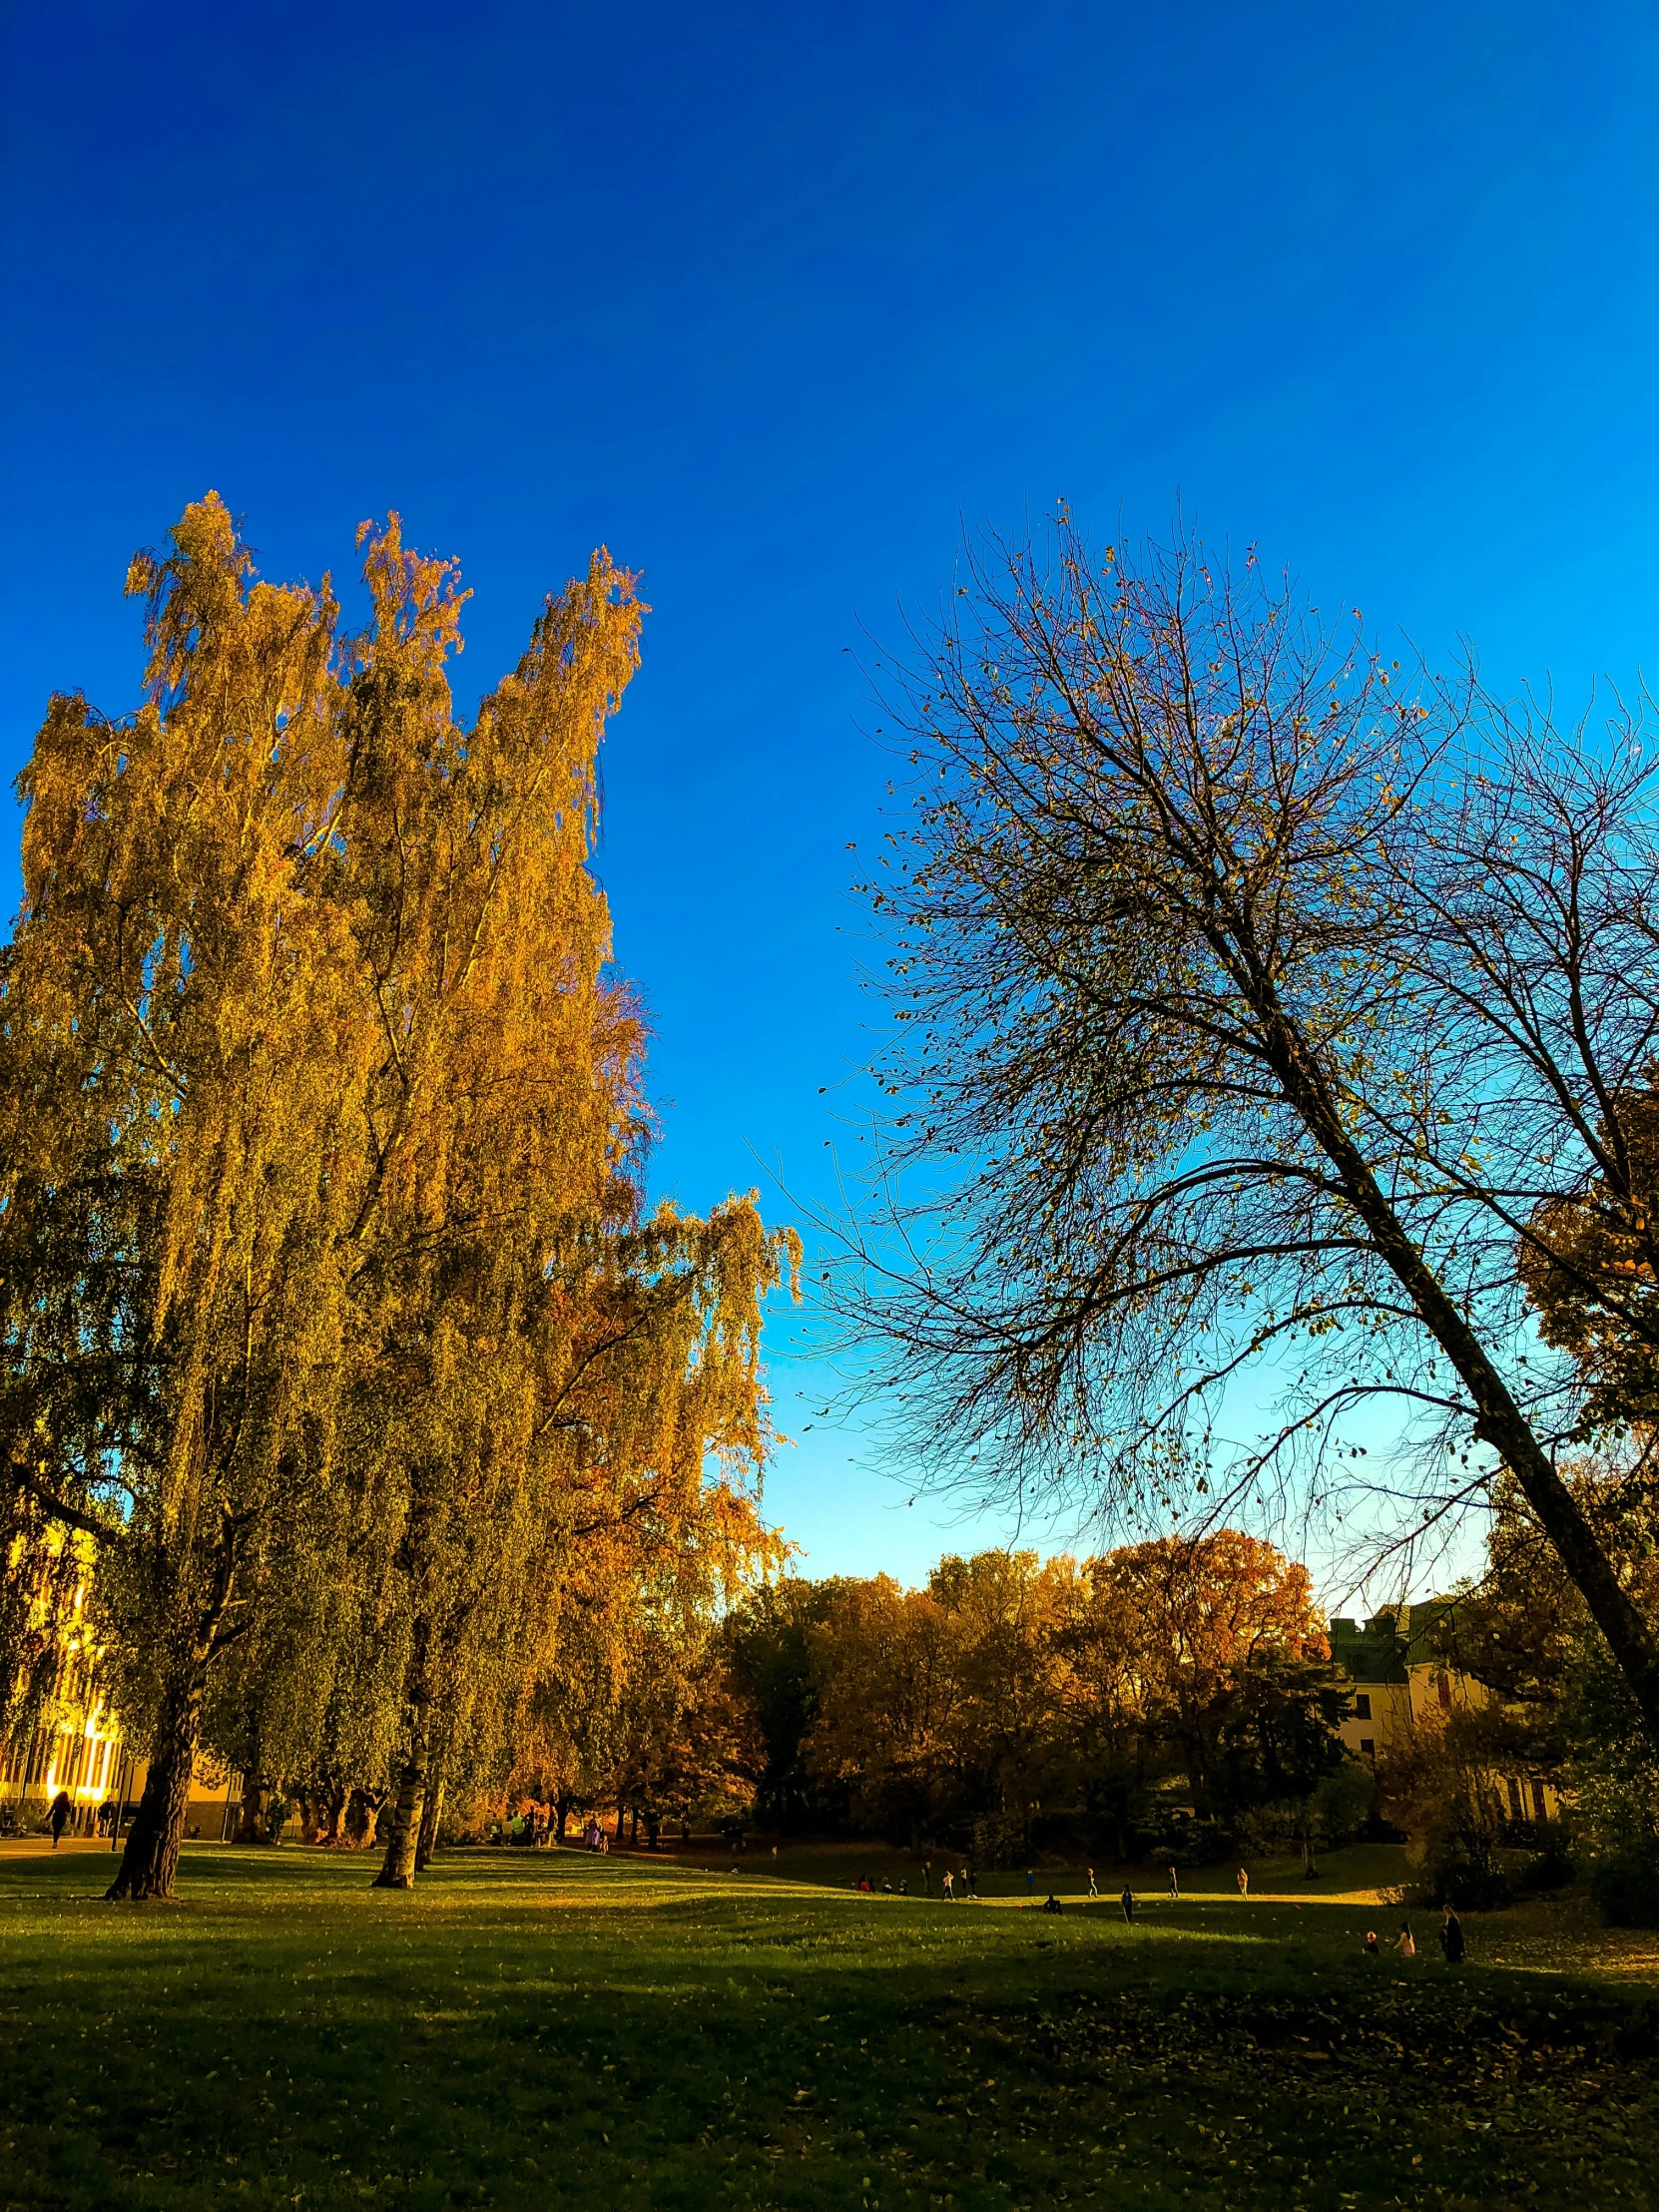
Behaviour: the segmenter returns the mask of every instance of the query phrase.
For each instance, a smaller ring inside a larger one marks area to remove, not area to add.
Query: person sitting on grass
[[[1063,1907],[1057,1896],[1051,1893],[1047,1898],[1041,1910],[1046,1915],[1058,1915],[1062,1913]]]
[[[1380,1946],[1378,1934],[1374,1931],[1367,1931],[1364,1945],[1364,1954],[1367,1958],[1376,1959],[1380,1958]]]
[[[1399,1924],[1399,1932],[1392,1947],[1406,1960],[1413,1959],[1415,1955],[1415,1944],[1407,1922],[1403,1921]]]

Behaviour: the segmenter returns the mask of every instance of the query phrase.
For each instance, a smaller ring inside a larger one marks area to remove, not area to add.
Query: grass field
[[[1363,1930],[1397,1920],[1367,1897],[1380,1863],[1339,1854],[1313,1896],[1226,1896],[1231,1869],[1179,1906],[1149,1899],[1133,1928],[1109,1904],[1043,1917],[1008,1877],[983,1908],[854,1896],[845,1885],[872,1854],[791,1853],[724,1869],[493,1851],[449,1856],[407,1898],[369,1890],[364,1860],[200,1848],[187,1852],[176,1906],[135,1910],[101,1903],[107,1856],[0,1858],[0,2200],[6,2207],[436,2206],[908,2207],[1314,2208],[1659,2206],[1659,1938],[1603,1936],[1562,1906],[1467,1921],[1471,1956],[1459,1974],[1443,1966],[1424,1917],[1413,1966],[1362,1959]]]

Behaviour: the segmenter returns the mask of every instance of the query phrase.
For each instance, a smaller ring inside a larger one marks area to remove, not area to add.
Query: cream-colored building
[[[71,1799],[70,1834],[97,1833],[99,1810],[109,1804],[132,1814],[143,1791],[149,1762],[132,1754],[105,1697],[98,1650],[86,1612],[89,1573],[82,1537],[68,1538],[78,1574],[71,1589],[57,1578],[66,1558],[61,1537],[35,1562],[40,1588],[31,1594],[43,1628],[49,1620],[61,1646],[56,1682],[31,1721],[0,1740],[0,1807],[10,1815],[5,1825],[28,1832],[43,1826],[52,1803],[61,1791]],[[230,1836],[237,1812],[236,1779],[204,1754],[197,1755],[186,1832],[214,1841]],[[46,1592],[49,1576],[58,1582],[50,1607]]]
[[[1351,1752],[1369,1759],[1409,1741],[1423,1724],[1460,1709],[1473,1710],[1492,1702],[1491,1693],[1471,1678],[1438,1662],[1430,1651],[1430,1632],[1455,1601],[1435,1599],[1383,1609],[1362,1624],[1347,1618],[1329,1622],[1332,1659],[1347,1671],[1352,1681],[1352,1711],[1340,1730]],[[1500,1804],[1513,1822],[1554,1819],[1560,1808],[1555,1788],[1537,1777],[1497,1773],[1491,1778]]]

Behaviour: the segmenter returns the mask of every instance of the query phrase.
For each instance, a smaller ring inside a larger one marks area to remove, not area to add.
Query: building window
[[[1541,1822],[1547,1818],[1545,1787],[1540,1780],[1534,1779],[1531,1785],[1535,1819]]]
[[[1375,1738],[1363,1738],[1360,1744],[1361,1755],[1371,1758],[1375,1758]]]
[[[1354,1697],[1355,1717],[1361,1721],[1369,1721],[1373,1718],[1371,1696],[1367,1693],[1359,1693]]]
[[[1452,1701],[1450,1679],[1448,1673],[1442,1672],[1436,1677],[1436,1685],[1439,1703],[1442,1709],[1450,1710]]]

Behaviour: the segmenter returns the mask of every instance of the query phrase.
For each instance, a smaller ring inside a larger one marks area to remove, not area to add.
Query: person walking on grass
[[[1125,1924],[1133,1924],[1135,1901],[1132,1889],[1126,1886],[1121,1895],[1120,1904]]]
[[[62,1834],[71,1814],[71,1801],[67,1791],[61,1789],[52,1802],[49,1813],[49,1821],[54,1851],[58,1848]]]
[[[930,1860],[924,1860],[923,1865],[924,1895],[930,1898],[931,1892],[931,1864]]]
[[[1459,1920],[1449,1902],[1445,1908],[1444,1921],[1439,1934],[1439,1941],[1447,1963],[1454,1966],[1461,1963],[1464,1953],[1464,1941]]]
[[[1399,1925],[1399,1932],[1392,1947],[1405,1960],[1415,1959],[1415,1944],[1407,1922],[1403,1921]]]
[[[942,1879],[942,1893],[943,1901],[949,1903],[955,1902],[953,1886],[953,1878],[951,1870],[947,1867],[943,1872]]]
[[[1034,1872],[1029,1866],[1025,1871],[1025,1884],[1028,1895],[1034,1891]]]
[[[1168,1868],[1169,1894],[1172,1902],[1178,1902],[1180,1897],[1176,1867],[1172,1865]]]
[[[1091,1867],[1086,1870],[1087,1878],[1087,1895],[1090,1900],[1097,1900],[1099,1895],[1096,1883],[1095,1871]]]
[[[1241,1865],[1236,1876],[1238,1891],[1241,1899],[1247,1898],[1249,1890],[1249,1877],[1247,1869]]]

